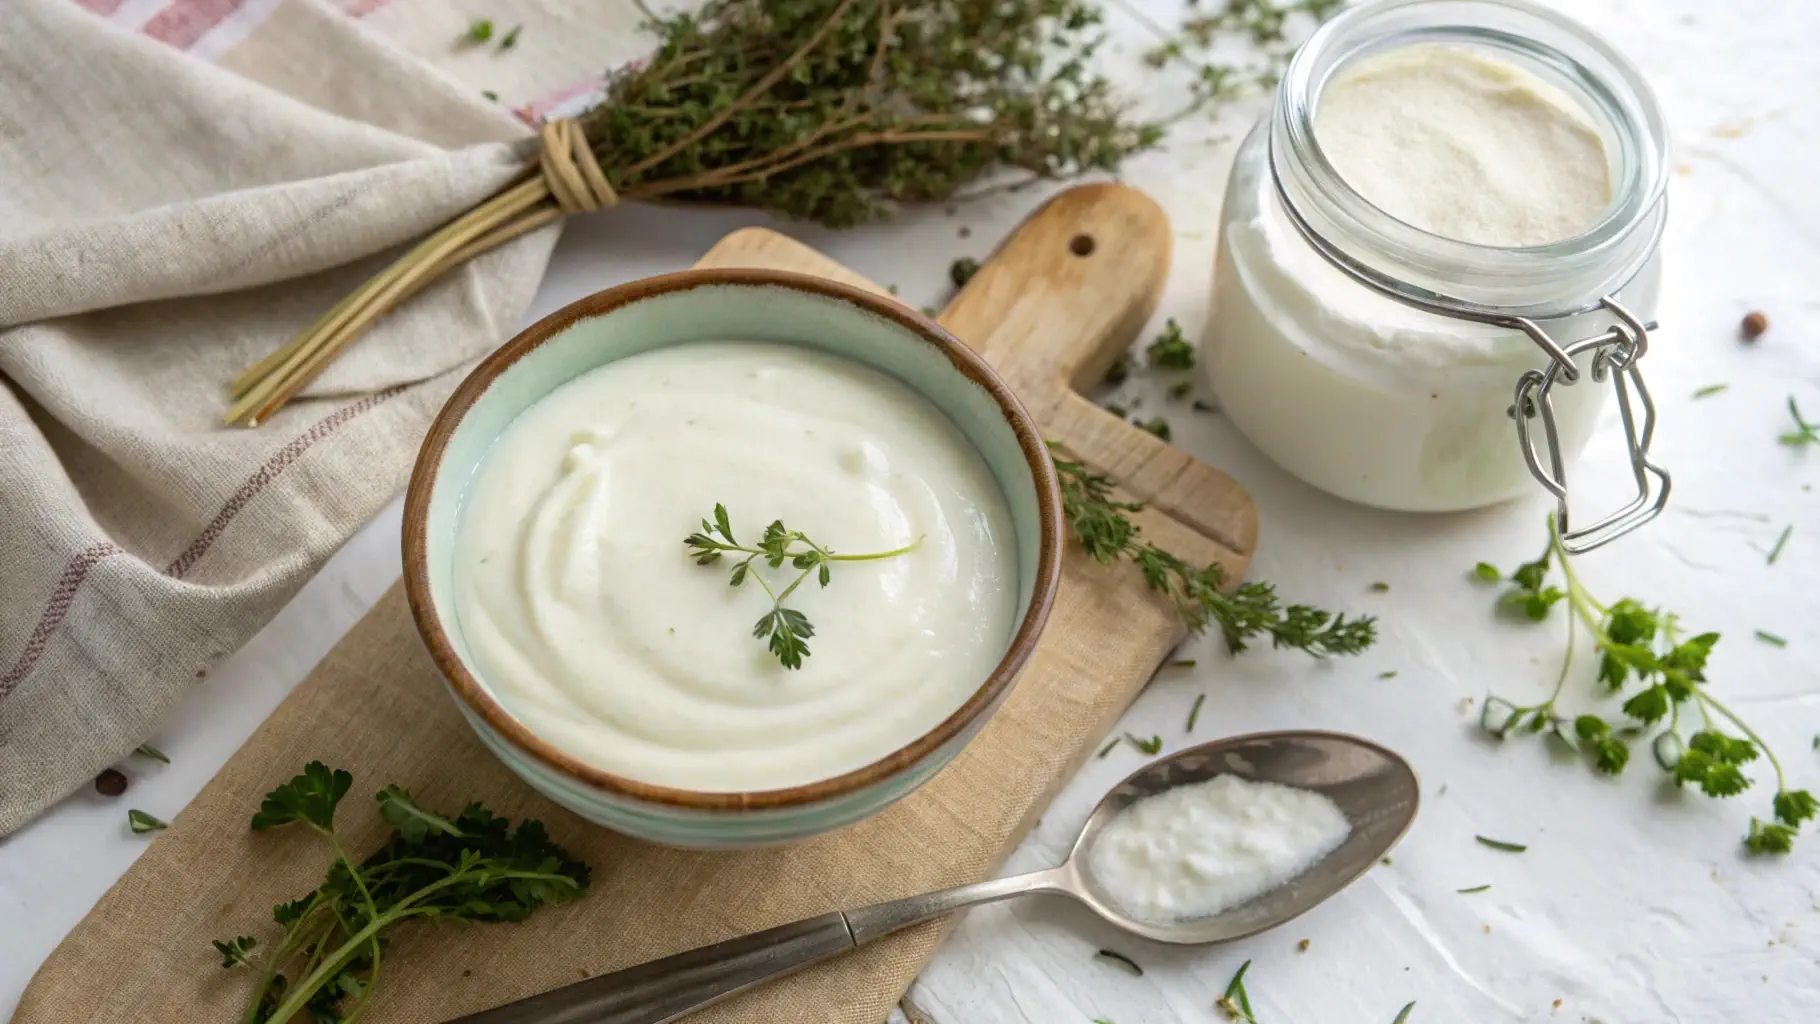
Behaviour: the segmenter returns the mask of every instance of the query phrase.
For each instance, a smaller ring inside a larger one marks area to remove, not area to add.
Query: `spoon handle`
[[[451,1024],[665,1024],[757,985],[784,976],[903,928],[974,905],[1002,900],[1028,892],[1071,892],[1062,868],[973,884],[798,921],[665,957],[447,1022]]]

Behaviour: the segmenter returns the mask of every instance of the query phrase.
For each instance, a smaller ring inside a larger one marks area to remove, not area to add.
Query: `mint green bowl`
[[[1060,501],[1054,469],[1037,427],[1021,404],[984,361],[930,320],[890,300],[838,283],[800,274],[754,269],[692,270],[628,283],[576,301],[526,329],[478,366],[456,390],[429,430],[406,493],[403,552],[405,585],[416,625],[468,723],[491,752],[538,791],[594,823],[654,842],[698,848],[733,848],[792,841],[840,827],[877,813],[928,780],[962,749],[1004,699],[1036,643],[1056,593],[1062,544]],[[729,339],[796,344],[851,358],[893,376],[933,402],[977,448],[1004,494],[1013,521],[1019,586],[1017,627],[995,669],[954,713],[920,738],[853,772],[800,786],[753,792],[701,792],[654,785],[604,771],[557,748],[521,723],[475,668],[453,607],[455,542],[467,485],[494,440],[523,411],[569,380],[614,360],[677,344]]]

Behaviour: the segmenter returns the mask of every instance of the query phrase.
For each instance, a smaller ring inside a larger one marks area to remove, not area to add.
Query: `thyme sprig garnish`
[[[1652,756],[1678,785],[1694,785],[1711,798],[1735,796],[1754,784],[1742,767],[1762,756],[1771,766],[1777,785],[1770,821],[1753,817],[1744,844],[1751,853],[1788,853],[1801,824],[1820,813],[1820,802],[1808,791],[1791,789],[1784,767],[1760,735],[1738,714],[1712,695],[1703,672],[1720,635],[1714,631],[1686,637],[1676,616],[1628,597],[1608,605],[1595,599],[1573,569],[1551,515],[1548,545],[1539,558],[1521,566],[1507,577],[1483,562],[1473,571],[1481,580],[1508,584],[1499,604],[1540,622],[1557,603],[1568,605],[1568,636],[1562,667],[1550,696],[1536,705],[1520,706],[1496,696],[1486,698],[1479,723],[1485,732],[1500,738],[1519,732],[1550,733],[1570,749],[1586,751],[1595,770],[1616,776],[1630,761],[1632,743],[1649,736]],[[1589,713],[1570,718],[1556,711],[1573,661],[1576,632],[1585,630],[1600,656],[1598,677],[1611,697],[1623,696],[1622,718],[1611,720]],[[1698,715],[1699,728],[1684,736],[1684,716]],[[1564,585],[1551,585],[1547,579],[1552,569],[1559,568]],[[1725,732],[1728,725],[1743,735]]]
[[[1215,562],[1199,568],[1143,539],[1129,514],[1143,510],[1142,503],[1122,501],[1113,496],[1111,478],[1054,454],[1055,442],[1049,443],[1059,480],[1065,521],[1086,554],[1106,565],[1125,557],[1138,567],[1149,587],[1166,595],[1191,631],[1197,634],[1216,622],[1231,653],[1242,652],[1253,638],[1268,636],[1273,647],[1298,649],[1317,657],[1357,654],[1375,642],[1375,617],[1349,617],[1302,604],[1283,606],[1271,584],[1250,580],[1227,592],[1224,568]]]
[[[768,649],[786,669],[800,669],[803,658],[811,654],[806,641],[816,630],[801,610],[785,607],[784,602],[814,573],[821,588],[831,583],[831,563],[881,560],[908,553],[922,541],[920,537],[906,545],[886,551],[861,554],[840,554],[775,520],[766,527],[756,547],[741,544],[734,535],[725,505],[716,503],[712,520],[702,519],[700,532],[690,534],[682,541],[698,565],[714,565],[724,557],[745,555],[732,566],[728,585],[736,588],[754,579],[771,599],[771,608],[755,623],[752,636],[767,641]],[[755,561],[774,570],[787,564],[799,571],[795,578],[779,590],[754,566]]]

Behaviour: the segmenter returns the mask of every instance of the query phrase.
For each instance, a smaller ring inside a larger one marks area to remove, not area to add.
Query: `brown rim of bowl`
[[[1018,398],[980,356],[931,320],[894,301],[848,285],[800,273],[754,268],[684,270],[621,284],[570,303],[527,328],[481,362],[455,389],[430,427],[413,468],[403,510],[404,585],[413,618],[434,662],[464,704],[511,744],[562,775],[626,798],[695,810],[727,810],[799,807],[854,793],[911,768],[956,737],[1000,701],[1029,658],[1053,604],[1059,578],[1063,536],[1058,481],[1040,430]],[[835,777],[793,787],[750,792],[704,792],[645,783],[593,767],[534,734],[493,700],[456,656],[430,600],[427,558],[427,516],[440,461],[455,427],[497,377],[520,358],[584,318],[598,316],[649,298],[711,285],[788,288],[845,303],[900,325],[943,353],[953,367],[992,395],[1016,436],[1036,485],[1039,511],[1039,551],[1031,600],[1000,662],[967,701],[926,734],[869,765]]]

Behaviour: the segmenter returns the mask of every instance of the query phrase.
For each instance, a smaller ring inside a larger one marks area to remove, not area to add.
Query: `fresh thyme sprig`
[[[1787,407],[1796,429],[1778,436],[1781,444],[1794,447],[1804,447],[1808,445],[1820,445],[1820,422],[1810,423],[1804,419],[1794,396],[1790,395],[1787,401]]]
[[[810,621],[800,610],[784,607],[784,603],[812,573],[825,589],[831,579],[830,564],[834,562],[870,561],[890,558],[913,551],[922,538],[893,550],[864,554],[839,554],[776,520],[766,527],[757,546],[746,546],[736,540],[725,505],[716,503],[712,520],[702,519],[700,532],[690,534],[682,541],[698,565],[713,565],[726,556],[746,556],[733,564],[728,584],[737,588],[751,578],[771,597],[771,608],[755,623],[752,636],[767,641],[768,649],[786,669],[800,669],[803,658],[811,654],[806,641],[816,632]],[[753,565],[758,561],[775,570],[788,562],[799,574],[779,591]]]
[[[1199,568],[1140,538],[1140,530],[1128,515],[1145,507],[1141,503],[1116,500],[1109,476],[1090,471],[1083,464],[1054,456],[1055,442],[1049,443],[1059,479],[1064,517],[1086,554],[1105,565],[1126,557],[1138,567],[1149,587],[1166,595],[1191,631],[1199,634],[1211,623],[1217,623],[1230,651],[1238,654],[1254,638],[1268,635],[1274,647],[1299,649],[1317,657],[1357,654],[1375,642],[1375,618],[1351,618],[1305,605],[1282,606],[1271,584],[1250,580],[1227,592],[1224,570],[1217,562]]]
[[[1720,634],[1710,632],[1684,638],[1677,617],[1628,597],[1609,605],[1597,602],[1575,573],[1551,515],[1548,546],[1538,560],[1524,564],[1506,578],[1484,562],[1473,571],[1482,580],[1509,584],[1499,603],[1537,621],[1546,619],[1554,605],[1565,602],[1569,607],[1566,653],[1554,688],[1545,701],[1523,707],[1493,695],[1484,702],[1479,725],[1499,739],[1516,732],[1550,733],[1570,749],[1587,751],[1594,769],[1613,776],[1623,771],[1630,759],[1632,742],[1649,736],[1654,759],[1680,785],[1693,784],[1710,797],[1734,797],[1754,783],[1741,767],[1761,756],[1771,765],[1777,784],[1770,821],[1753,817],[1744,843],[1751,853],[1788,853],[1801,824],[1820,813],[1820,802],[1808,791],[1791,789],[1783,766],[1759,734],[1708,690],[1704,669]],[[1611,696],[1624,696],[1622,719],[1612,720],[1591,713],[1569,718],[1556,712],[1573,660],[1576,629],[1586,629],[1600,655],[1598,677]],[[1684,738],[1683,712],[1699,714],[1700,728]],[[1549,585],[1548,573],[1558,566],[1565,586]],[[1742,736],[1725,733],[1726,725],[1736,728]]]

